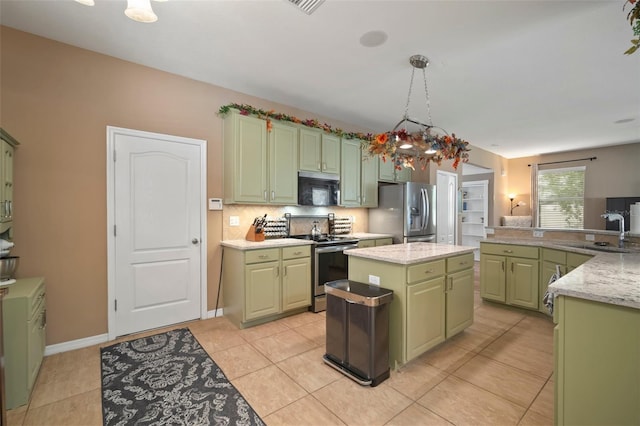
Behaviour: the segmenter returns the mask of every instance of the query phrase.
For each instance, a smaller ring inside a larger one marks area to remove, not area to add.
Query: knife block
[[[265,237],[264,232],[256,233],[256,229],[254,225],[251,225],[246,235],[245,239],[249,241],[260,242],[265,240]]]

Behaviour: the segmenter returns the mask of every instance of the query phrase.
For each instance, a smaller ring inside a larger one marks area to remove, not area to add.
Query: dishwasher
[[[393,298],[393,290],[349,280],[338,280],[325,283],[327,297],[326,320],[326,353],[323,357],[324,362],[363,386],[376,386],[388,378],[390,374],[389,359],[389,314],[390,304]]]

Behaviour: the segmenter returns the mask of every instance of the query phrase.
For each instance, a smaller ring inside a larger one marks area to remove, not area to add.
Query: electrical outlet
[[[239,226],[239,216],[230,216],[229,219],[230,223],[228,224],[231,226]]]
[[[533,233],[533,237],[540,238],[544,237],[544,231],[540,230],[534,230]]]
[[[354,216],[350,216],[351,221],[352,223],[356,223],[356,217]]]
[[[593,234],[586,234],[585,237],[586,241],[595,241],[595,235]]]
[[[380,277],[378,276],[373,275],[369,275],[368,278],[370,284],[377,285],[379,286],[380,284]]]
[[[485,228],[486,233],[487,235],[491,235],[495,234],[495,232],[494,228]]]

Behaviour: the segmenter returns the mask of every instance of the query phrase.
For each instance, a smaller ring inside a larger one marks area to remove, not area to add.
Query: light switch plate
[[[373,275],[369,275],[368,278],[370,284],[377,285],[379,286],[380,284],[380,277],[378,276]]]
[[[229,226],[239,226],[239,216],[230,216],[229,219]]]
[[[595,241],[595,235],[593,234],[586,234],[585,237],[586,241]]]

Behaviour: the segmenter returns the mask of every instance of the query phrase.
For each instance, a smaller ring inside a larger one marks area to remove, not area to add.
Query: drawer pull
[[[435,272],[433,269],[429,269],[425,271],[425,274],[429,274]]]
[[[269,258],[269,255],[259,255],[258,257],[261,259],[265,259]]]
[[[513,250],[505,250],[502,252],[507,253],[513,253]]]
[[[302,253],[302,251],[297,251],[292,254],[296,255],[301,255]]]
[[[462,261],[464,262],[460,262],[459,265],[465,265],[469,263],[466,261]]]

